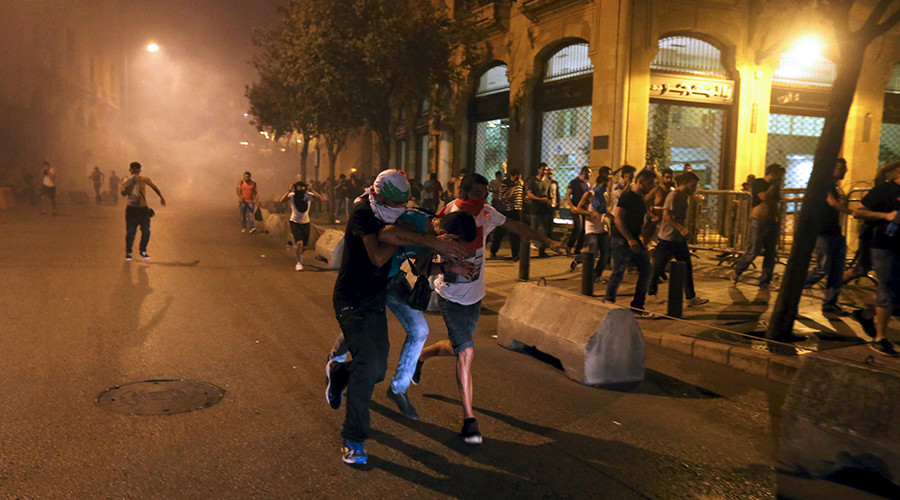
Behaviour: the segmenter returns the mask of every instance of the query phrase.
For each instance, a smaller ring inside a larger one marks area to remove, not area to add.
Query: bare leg
[[[428,346],[423,349],[419,357],[419,362],[423,362],[428,359],[435,356],[454,356],[452,346],[449,340],[442,340]]]
[[[474,347],[469,347],[457,354],[457,382],[464,413],[464,418],[474,418],[473,403],[473,386],[471,374],[471,368],[474,357]]]
[[[302,262],[302,255],[304,250],[304,246],[302,240],[301,241],[297,241],[295,244],[295,250],[297,261],[298,262]]]

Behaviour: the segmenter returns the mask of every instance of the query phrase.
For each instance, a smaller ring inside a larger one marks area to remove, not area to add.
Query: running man
[[[147,202],[144,189],[148,186],[159,196],[161,205],[166,207],[166,202],[158,187],[148,178],[140,175],[142,167],[139,162],[131,162],[130,167],[131,176],[122,183],[120,192],[122,196],[127,197],[125,217],[126,223],[126,241],[125,248],[126,252],[125,261],[132,261],[132,250],[137,228],[140,227],[141,235],[139,246],[140,256],[146,260],[150,258],[147,252],[150,236],[150,219],[153,213]]]
[[[294,239],[294,244],[297,260],[295,267],[295,271],[303,271],[303,251],[309,242],[310,232],[310,220],[309,216],[310,200],[317,199],[324,202],[324,197],[320,194],[308,188],[308,185],[302,181],[298,181],[292,185],[289,191],[283,195],[279,202],[283,203],[290,200],[291,215],[289,221],[290,228]]]
[[[466,248],[466,260],[473,264],[473,272],[465,276],[447,272],[436,275],[432,282],[438,295],[438,303],[448,332],[449,340],[440,341],[425,348],[419,358],[413,380],[418,384],[423,362],[434,356],[455,356],[458,388],[463,408],[463,423],[460,435],[467,444],[480,444],[482,440],[473,408],[473,386],[471,368],[474,357],[474,343],[472,338],[480,316],[481,302],[486,293],[484,270],[486,237],[494,228],[501,227],[527,239],[535,240],[554,251],[569,253],[569,248],[563,243],[553,240],[521,222],[508,219],[486,203],[489,186],[487,179],[479,174],[469,174],[460,182],[459,191],[460,196],[446,205],[437,215],[443,217],[458,211],[468,212],[475,217],[478,235]]]

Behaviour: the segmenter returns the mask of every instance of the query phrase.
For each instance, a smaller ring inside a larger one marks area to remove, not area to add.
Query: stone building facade
[[[617,167],[626,163],[642,168],[650,159],[678,170],[690,162],[707,189],[738,189],[748,174],[761,175],[766,164],[777,160],[788,168],[788,186],[802,188],[811,169],[814,146],[822,128],[835,68],[827,57],[830,42],[828,24],[811,16],[795,16],[777,9],[777,3],[746,0],[498,0],[477,2],[475,14],[486,35],[487,61],[473,71],[470,84],[455,97],[452,113],[438,120],[428,114],[428,103],[402,112],[391,163],[422,179],[427,172],[437,172],[443,182],[466,168],[493,177],[494,171],[509,166],[530,174],[542,160],[555,168],[561,186],[583,165]],[[849,184],[871,180],[878,165],[900,156],[900,30],[896,27],[869,47],[848,121],[843,152],[850,165]],[[348,155],[341,163],[360,164]]]

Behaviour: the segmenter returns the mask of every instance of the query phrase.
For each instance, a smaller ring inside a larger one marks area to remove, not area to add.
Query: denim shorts
[[[455,354],[457,354],[470,347],[474,347],[474,343],[472,337],[477,325],[480,315],[481,301],[471,305],[462,305],[448,300],[439,296],[438,303],[448,331],[448,336]]]
[[[875,305],[879,307],[887,308],[900,306],[900,255],[890,250],[877,248],[871,248],[871,254],[873,267],[876,273],[878,284]]]

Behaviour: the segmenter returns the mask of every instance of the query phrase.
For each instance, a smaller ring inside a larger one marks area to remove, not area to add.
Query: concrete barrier
[[[501,309],[498,324],[498,344],[510,349],[520,349],[525,345],[532,346],[559,359],[568,377],[583,384],[595,385],[641,381],[644,376],[645,346],[641,331],[630,309],[602,303],[598,300],[554,288],[527,283],[518,283]]]
[[[779,452],[780,468],[797,477],[841,479],[842,483],[870,491],[880,482],[882,491],[900,491],[900,408],[896,401],[900,392],[900,361],[882,358],[875,359],[868,347],[861,346],[841,350],[841,356],[817,353],[806,356],[790,387],[783,406]],[[780,483],[779,492],[789,496],[797,492],[783,491]]]
[[[321,258],[326,261],[331,269],[339,269],[341,262],[341,257],[343,249],[343,238],[344,234],[342,231],[332,230],[329,229],[323,232],[316,242],[315,246],[316,250],[316,256]]]
[[[265,229],[268,234],[280,237],[289,233],[287,221],[287,217],[285,214],[273,213],[266,211],[268,210],[262,209],[265,225]]]

